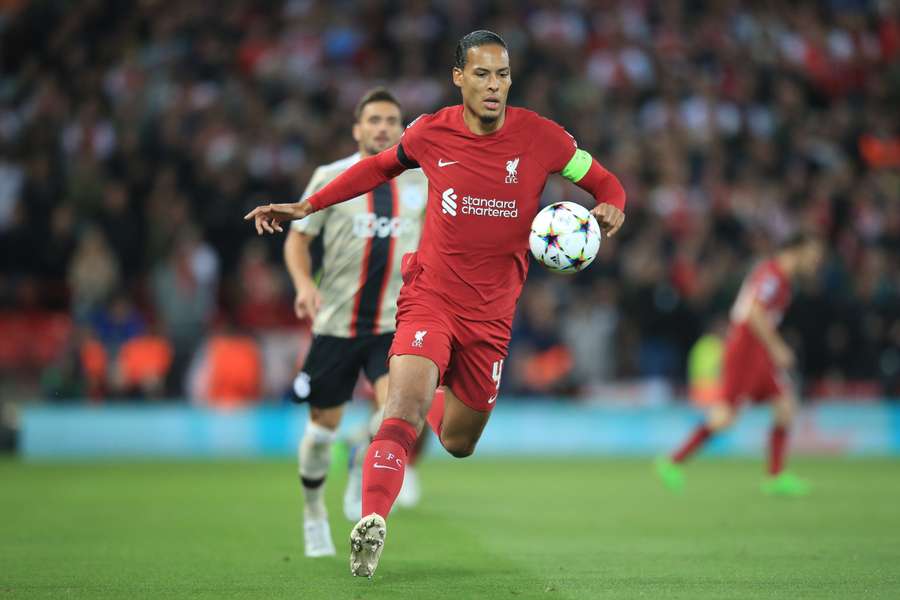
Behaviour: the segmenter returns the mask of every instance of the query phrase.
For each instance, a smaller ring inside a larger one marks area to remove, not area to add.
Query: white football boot
[[[405,469],[404,476],[401,489],[396,500],[397,505],[403,508],[413,508],[419,504],[421,497],[421,488],[417,470],[408,464]]]
[[[334,556],[336,551],[332,538],[328,521],[327,516],[319,518],[310,518],[307,512],[304,518],[304,538],[305,556],[310,557]]]
[[[376,512],[364,517],[353,527],[350,537],[351,552],[350,557],[350,569],[353,576],[362,576],[372,578],[377,567],[383,548],[386,535],[386,524],[384,519]]]

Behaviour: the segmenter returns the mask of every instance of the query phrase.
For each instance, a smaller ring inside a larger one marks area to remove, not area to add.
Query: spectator
[[[211,336],[195,358],[191,378],[191,395],[195,402],[215,408],[227,409],[250,405],[258,402],[262,389],[263,378],[261,356],[258,345],[252,337],[229,330],[224,330]]]
[[[119,284],[120,278],[119,267],[115,257],[112,253],[102,232],[97,227],[90,227],[81,234],[78,245],[68,271],[68,281],[72,294],[73,314],[78,321],[84,321],[95,310],[102,306]]]
[[[184,230],[177,239],[168,259],[155,270],[153,277],[153,288],[155,304],[163,331],[171,342],[174,350],[173,364],[167,389],[169,393],[175,395],[183,393],[183,376],[188,363],[212,321],[215,312],[218,281],[218,259],[210,247],[203,242],[194,230]]]
[[[723,4],[691,2],[571,2],[399,3],[382,0],[337,5],[314,1],[199,3],[151,2],[124,4],[101,0],[87,3],[26,3],[5,21],[0,53],[3,89],[0,100],[0,302],[10,308],[67,306],[81,319],[123,284],[158,320],[174,352],[169,393],[181,394],[180,373],[217,309],[246,308],[243,320],[264,328],[281,324],[275,304],[290,309],[290,295],[278,281],[280,255],[275,238],[247,247],[254,233],[239,220],[244,208],[262,201],[295,199],[309,179],[311,167],[349,154],[347,108],[372,83],[388,83],[414,115],[457,100],[446,76],[452,47],[459,35],[478,27],[496,27],[509,43],[514,79],[511,101],[556,119],[620,177],[629,193],[628,223],[614,243],[604,242],[598,263],[575,279],[549,277],[534,268],[523,296],[519,335],[528,356],[558,346],[571,361],[571,372],[541,388],[556,389],[601,378],[661,376],[684,380],[687,354],[710,315],[726,308],[751,257],[803,227],[815,227],[833,243],[824,280],[803,292],[795,314],[785,322],[803,348],[803,379],[863,380],[896,389],[896,335],[900,322],[900,190],[897,159],[900,136],[900,13],[895,2],[799,2],[792,7],[740,0]],[[507,370],[503,384],[509,390],[535,389],[523,364]],[[551,179],[542,201],[581,198],[573,186]],[[532,310],[532,290],[571,312]],[[588,365],[585,351],[607,354],[615,341],[615,359]],[[198,228],[189,249],[183,241],[186,227]],[[555,378],[566,361],[548,360]],[[608,290],[583,292],[603,279]],[[553,345],[534,343],[557,331]],[[246,319],[263,304],[268,314]],[[810,314],[834,323],[825,329]],[[248,290],[251,279],[266,289]]]

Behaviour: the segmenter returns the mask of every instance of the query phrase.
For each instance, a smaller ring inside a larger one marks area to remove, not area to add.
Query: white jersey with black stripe
[[[396,301],[401,285],[400,262],[403,255],[417,248],[424,218],[429,184],[421,169],[410,169],[370,193],[332,206],[292,223],[292,229],[311,236],[322,235],[324,252],[319,287],[323,303],[312,328],[315,334],[343,337],[393,332],[395,328]],[[304,193],[305,198],[320,189],[361,159],[358,153],[316,169]]]

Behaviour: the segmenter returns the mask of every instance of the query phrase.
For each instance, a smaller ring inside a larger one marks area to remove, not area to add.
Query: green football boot
[[[654,462],[654,467],[657,474],[660,479],[667,488],[674,492],[679,492],[683,491],[685,484],[684,476],[681,467],[667,456],[660,456]]]
[[[783,472],[775,476],[770,477],[763,482],[761,488],[764,493],[771,496],[796,497],[804,496],[810,493],[811,487],[807,481],[803,480],[788,472]]]

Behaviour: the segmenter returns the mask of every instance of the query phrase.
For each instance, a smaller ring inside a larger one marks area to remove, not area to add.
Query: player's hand
[[[612,237],[621,227],[624,222],[625,217],[623,212],[615,206],[605,203],[598,205],[591,210],[591,214],[595,216],[602,231],[607,237]]]
[[[285,204],[271,204],[259,206],[243,217],[246,220],[254,220],[257,233],[261,235],[265,232],[272,233],[284,231],[280,224],[284,222],[303,218],[315,211],[306,199],[301,202]]]
[[[783,343],[776,345],[771,352],[772,358],[777,367],[784,370],[788,370],[793,369],[796,363],[796,358],[794,353],[790,347]]]
[[[297,291],[294,302],[295,315],[301,320],[307,318],[314,320],[321,305],[321,295],[317,287],[311,281],[309,284],[302,287]]]

